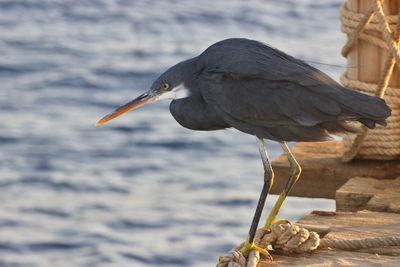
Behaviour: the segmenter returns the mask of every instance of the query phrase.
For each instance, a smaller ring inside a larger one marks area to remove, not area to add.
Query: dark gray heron
[[[264,227],[268,229],[274,221],[278,212],[290,190],[300,176],[301,168],[288,147],[286,141],[321,141],[330,140],[333,134],[337,134],[354,131],[354,127],[347,124],[348,121],[357,121],[369,128],[374,128],[376,124],[386,125],[385,119],[392,113],[384,100],[344,88],[325,74],[302,61],[257,41],[235,38],[221,41],[210,46],[200,55],[177,64],[166,71],[153,83],[150,90],[101,119],[96,125],[101,125],[114,118],[143,105],[163,99],[171,99],[170,112],[178,123],[189,129],[206,131],[224,129],[232,127],[242,132],[256,136],[264,168],[264,183],[250,229],[248,238],[242,251],[256,250],[269,257],[268,250],[254,246],[254,237],[266,199],[274,179],[274,175],[267,152],[265,139],[279,142],[288,159],[291,169],[291,174],[283,190],[268,217]]]

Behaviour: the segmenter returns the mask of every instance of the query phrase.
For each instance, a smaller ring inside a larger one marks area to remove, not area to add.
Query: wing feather
[[[323,95],[319,94],[293,82],[284,80],[269,80],[257,78],[247,79],[240,78],[229,75],[225,75],[219,78],[219,82],[210,82],[202,92],[205,101],[212,103],[224,112],[239,120],[248,122],[257,125],[267,126],[280,125],[291,125],[312,126],[322,122],[336,120],[341,115],[341,107],[337,102]]]

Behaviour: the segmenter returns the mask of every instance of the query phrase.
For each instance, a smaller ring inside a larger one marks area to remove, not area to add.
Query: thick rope
[[[350,251],[358,250],[368,248],[376,248],[392,246],[400,246],[400,236],[388,236],[384,237],[368,238],[357,240],[331,239],[325,238],[321,240],[319,248],[331,248],[343,250]]]
[[[348,40],[344,47],[342,49],[342,53],[343,55],[347,55],[351,48],[354,44],[357,39],[358,36],[365,27],[372,19],[374,14],[374,10],[376,5],[376,1],[375,3],[371,5],[365,15],[365,16],[362,17],[360,21],[356,26],[351,35],[349,35]],[[347,23],[350,24],[351,21]],[[342,7],[342,11],[343,13],[343,9]]]
[[[397,158],[400,153],[400,142],[398,138],[393,138],[392,134],[398,135],[400,131],[398,124],[400,120],[398,117],[393,117],[400,108],[400,90],[397,88],[388,88],[389,81],[393,73],[395,64],[400,65],[400,58],[398,45],[400,28],[399,16],[386,16],[382,7],[383,0],[376,0],[368,9],[365,14],[361,14],[348,10],[346,3],[342,6],[341,13],[342,31],[348,34],[348,40],[342,50],[342,54],[346,57],[354,45],[356,40],[360,39],[366,41],[383,49],[387,49],[389,52],[378,84],[371,84],[360,81],[349,79],[346,71],[341,78],[343,86],[361,91],[382,98],[386,94],[385,98],[388,103],[393,109],[393,116],[388,120],[389,125],[386,129],[379,127],[370,135],[367,127],[363,126],[354,138],[345,138],[344,141],[349,148],[344,154],[342,160],[346,162],[350,161],[357,156],[366,158],[381,159],[390,159]],[[382,38],[367,33],[366,31],[381,32]]]
[[[274,251],[286,254],[293,253],[302,253],[314,251],[318,246],[320,241],[318,233],[310,232],[306,229],[293,224],[289,222],[285,223],[274,223],[268,230],[261,228],[257,230],[254,241],[256,246],[263,248],[267,248],[270,244]],[[239,251],[243,248],[244,244],[243,242],[242,244],[230,251],[229,254],[220,258],[217,267],[256,267],[260,260],[260,256],[259,252],[252,250],[244,255]]]

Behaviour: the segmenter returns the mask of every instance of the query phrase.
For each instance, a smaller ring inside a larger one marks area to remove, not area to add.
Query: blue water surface
[[[311,0],[252,1],[178,0],[171,1],[131,0],[0,0],[0,264],[7,267],[136,266],[213,266],[218,257],[246,238],[262,183],[262,167],[254,137],[232,130],[209,132],[195,132],[180,127],[169,113],[167,102],[157,103],[120,118],[102,127],[94,127],[94,123],[102,116],[146,90],[159,73],[179,61],[197,55],[214,42],[228,37],[245,37],[260,40],[311,63],[337,79],[344,68],[316,63],[344,66],[346,61],[338,53],[346,38],[340,31],[339,18],[340,0],[315,1]],[[296,219],[312,209],[334,209],[333,201],[291,198],[284,204],[281,218]],[[280,154],[279,146],[271,141],[269,153],[274,158]],[[276,197],[268,197],[268,210]]]

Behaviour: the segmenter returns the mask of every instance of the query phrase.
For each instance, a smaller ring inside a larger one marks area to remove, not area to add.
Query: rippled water
[[[217,258],[246,237],[262,184],[262,168],[254,138],[233,130],[210,132],[194,132],[180,127],[169,114],[168,103],[158,103],[134,112],[100,128],[94,127],[95,120],[147,89],[157,74],[176,62],[196,55],[216,41],[230,37],[246,37],[263,41],[310,62],[345,65],[339,53],[345,37],[340,33],[338,19],[340,0],[319,1],[305,0],[265,1],[193,1],[177,0],[173,1],[39,0],[0,0],[0,191],[0,266],[212,266]],[[305,212],[315,209],[333,209],[333,201],[290,198],[283,207],[281,217],[297,219]],[[336,78],[344,68],[315,64]],[[276,144],[270,143],[270,155],[275,158],[280,152]],[[268,198],[268,209],[276,198]]]

